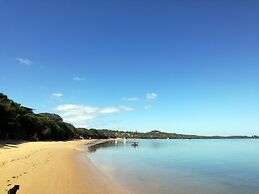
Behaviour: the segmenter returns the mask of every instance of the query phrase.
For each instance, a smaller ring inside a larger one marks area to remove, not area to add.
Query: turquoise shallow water
[[[242,139],[240,140],[139,140],[139,146],[134,148],[129,140],[125,143],[120,140],[117,144],[111,142],[91,147],[88,155],[93,162],[105,173],[109,176],[111,176],[125,187],[137,194],[231,194],[259,194],[259,140],[253,139]]]

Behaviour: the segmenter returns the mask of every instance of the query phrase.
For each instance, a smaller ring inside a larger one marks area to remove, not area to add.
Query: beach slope
[[[91,143],[96,140],[80,140],[78,141],[56,142],[34,142],[5,144],[0,142],[2,146],[0,149],[0,194],[4,194],[15,185],[20,185],[20,188],[17,194],[96,194],[118,194],[129,193],[114,181],[106,176],[100,171],[93,164],[87,157],[83,157],[82,153],[84,150],[83,145]]]

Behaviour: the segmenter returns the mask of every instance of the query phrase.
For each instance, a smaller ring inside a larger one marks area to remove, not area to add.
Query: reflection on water
[[[254,194],[259,193],[259,140],[139,140],[139,146],[134,148],[131,141],[124,142],[119,140],[118,143],[110,142],[89,148],[89,156],[99,168],[119,181],[125,186],[134,191],[133,193],[154,194],[160,193],[165,194],[179,193],[180,194],[238,194]]]
[[[88,148],[88,151],[91,153],[96,152],[98,150],[102,150],[112,148],[114,149],[124,147],[129,147],[136,148],[139,146],[132,146],[132,142],[133,142],[132,140],[122,141],[124,140],[120,140],[116,142],[114,141],[110,141],[100,144],[95,145]]]

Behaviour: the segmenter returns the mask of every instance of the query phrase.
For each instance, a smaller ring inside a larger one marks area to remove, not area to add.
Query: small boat
[[[137,141],[133,141],[132,144],[133,147],[137,147],[138,146],[138,142]]]

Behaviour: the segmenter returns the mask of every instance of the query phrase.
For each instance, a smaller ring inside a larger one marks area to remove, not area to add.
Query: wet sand
[[[13,142],[9,144],[0,141],[0,186],[0,194],[4,194],[15,185],[20,185],[20,188],[17,194],[97,194],[126,194],[130,193],[123,188],[116,182],[106,176],[99,170],[95,166],[87,157],[83,155],[84,149],[83,145],[88,144],[99,143],[104,140],[77,140],[79,141],[53,142],[27,142],[23,143],[19,142]]]

